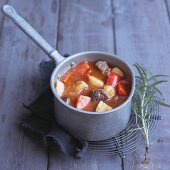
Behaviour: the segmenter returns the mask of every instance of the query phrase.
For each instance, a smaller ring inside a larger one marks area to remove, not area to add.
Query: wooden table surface
[[[88,50],[97,50],[117,54],[121,58],[129,62],[131,65],[137,62],[147,67],[151,68],[152,72],[162,74],[170,74],[170,0],[47,0],[41,0],[37,1],[33,0],[1,0],[0,5],[7,3],[13,5],[20,14],[51,44],[62,54],[68,53],[71,54]],[[37,80],[39,76],[38,65],[43,59],[48,60],[47,55],[32,42],[7,18],[0,13],[0,170],[83,170],[140,170],[144,169],[163,170],[170,170],[170,111],[166,108],[161,108],[161,112],[163,119],[159,124],[159,126],[151,140],[154,141],[161,139],[150,147],[150,154],[151,162],[148,168],[144,167],[141,163],[143,156],[142,146],[134,153],[127,155],[125,159],[121,159],[120,157],[115,155],[109,156],[86,156],[81,160],[77,160],[65,156],[55,149],[49,149],[35,143],[18,129],[18,123],[20,119],[26,112],[23,108],[22,103],[28,103],[41,93],[41,89]],[[166,101],[170,103],[170,82],[161,86]]]

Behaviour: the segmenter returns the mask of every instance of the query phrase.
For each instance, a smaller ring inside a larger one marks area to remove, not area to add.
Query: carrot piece
[[[74,70],[75,68],[74,73],[75,74],[83,74],[90,70],[90,66],[89,66],[88,62],[83,62],[81,63],[76,66],[75,66]]]
[[[90,72],[90,67],[88,63],[88,62],[85,61],[85,62],[80,63],[71,70],[70,70],[68,74],[67,74],[62,78],[62,82],[67,83],[68,83],[68,82],[71,77],[72,76],[77,75],[81,75],[87,73],[89,70]]]
[[[69,80],[72,74],[72,72],[71,72],[67,74],[63,77],[62,78],[62,82],[67,83]]]
[[[81,110],[86,106],[88,106],[86,105],[90,102],[91,98],[87,96],[80,95],[77,100],[76,103],[76,107],[75,105],[76,108]]]

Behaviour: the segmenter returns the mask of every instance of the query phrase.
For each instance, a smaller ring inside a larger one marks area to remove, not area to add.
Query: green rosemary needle
[[[140,125],[137,123],[138,128],[142,133],[144,137],[146,145],[146,152],[148,152],[149,147],[150,143],[149,138],[149,128],[150,124],[149,115],[151,115],[154,108],[151,107],[153,107],[152,103],[157,103],[155,104],[161,105],[166,107],[170,107],[170,105],[163,102],[162,95],[161,91],[156,86],[160,84],[168,81],[164,80],[156,80],[159,78],[167,76],[165,75],[153,75],[150,71],[143,67],[138,64],[134,64],[135,68],[136,68],[139,75],[140,76],[136,76],[136,85],[135,96],[133,97],[132,104],[132,110],[135,115],[141,123],[140,124]]]

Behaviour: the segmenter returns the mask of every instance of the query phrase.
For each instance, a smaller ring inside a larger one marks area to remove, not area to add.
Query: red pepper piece
[[[76,107],[75,105],[76,108],[81,110],[86,106],[88,106],[86,105],[90,102],[91,98],[87,96],[80,95],[77,100],[76,103]]]
[[[130,82],[126,80],[122,80],[118,85],[117,89],[118,95],[123,96],[128,96],[130,92]]]
[[[120,80],[120,76],[116,75],[118,74],[112,73],[108,76],[108,77],[106,81],[106,84],[109,85],[110,85],[114,87],[118,84]]]
[[[82,73],[83,73],[87,72],[90,68],[90,67],[88,64],[84,64],[81,69]]]

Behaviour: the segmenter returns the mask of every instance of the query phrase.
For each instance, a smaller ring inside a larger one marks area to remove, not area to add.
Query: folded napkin
[[[88,142],[85,140],[81,138],[78,139],[72,136],[63,129],[56,123],[54,115],[53,104],[53,95],[51,90],[49,86],[50,77],[52,72],[55,67],[55,64],[53,60],[46,62],[45,61],[41,62],[39,67],[40,71],[40,75],[41,85],[42,85],[47,88],[45,90],[37,99],[27,106],[28,105],[24,105],[24,107],[30,111],[30,114],[24,117],[21,122],[20,124],[22,128],[25,132],[36,139],[41,140],[50,145],[52,144],[59,148],[62,153],[73,156],[75,158],[82,158],[84,154],[85,154],[88,147]]]

